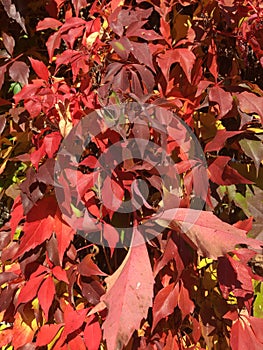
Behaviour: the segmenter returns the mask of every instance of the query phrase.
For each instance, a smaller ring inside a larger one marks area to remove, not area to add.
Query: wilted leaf
[[[248,209],[253,217],[254,219],[252,230],[250,232],[251,236],[259,239],[263,239],[262,225],[263,219],[263,193],[261,189],[256,186],[253,186],[254,195],[250,192],[248,192],[246,198],[248,205]]]
[[[246,155],[252,159],[253,159],[257,172],[257,177],[258,175],[260,165],[263,160],[263,145],[261,141],[252,140],[246,139],[242,139],[244,140],[240,140],[239,143],[242,149]]]

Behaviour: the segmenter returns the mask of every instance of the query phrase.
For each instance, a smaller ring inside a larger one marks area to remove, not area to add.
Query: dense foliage
[[[0,0],[1,49],[0,58],[0,143],[1,147],[0,184],[1,193],[0,244],[1,255],[0,294],[0,346],[4,349],[67,349],[110,350],[243,349],[260,350],[263,346],[263,300],[261,238],[263,134],[263,6],[261,1],[217,0],[184,1],[134,0],[90,1],[84,0]],[[135,210],[127,215],[119,209],[128,201]],[[91,138],[84,150],[77,148],[84,135]],[[149,186],[146,198],[138,180],[142,180]],[[193,153],[191,146],[193,132],[199,142]],[[83,217],[78,203],[83,205],[89,217]],[[122,145],[117,152],[109,153],[115,145]],[[73,158],[74,152],[80,152],[80,157]],[[162,166],[172,159],[169,168]]]

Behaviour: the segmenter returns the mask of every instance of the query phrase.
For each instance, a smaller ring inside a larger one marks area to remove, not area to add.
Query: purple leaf
[[[4,45],[7,50],[12,57],[14,47],[15,45],[15,41],[13,37],[12,36],[5,33],[3,33],[2,36]]]
[[[24,18],[21,17],[19,12],[16,9],[15,5],[13,4],[12,4],[11,0],[0,0],[8,16],[9,17],[13,19],[21,26],[23,30],[27,33],[27,31],[25,27],[25,23]]]
[[[9,69],[9,74],[11,78],[11,79],[24,85],[28,84],[29,71],[29,67],[26,64],[26,63],[19,61],[15,61],[11,66]]]

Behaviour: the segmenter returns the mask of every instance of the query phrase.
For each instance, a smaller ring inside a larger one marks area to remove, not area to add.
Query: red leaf
[[[131,91],[133,91],[138,97],[142,97],[144,95],[141,84],[140,80],[137,74],[137,73],[132,70],[130,70],[131,76]]]
[[[132,46],[131,43],[128,38],[124,37],[119,38],[121,39],[111,41],[110,43],[112,47],[115,51],[122,59],[127,60],[129,56],[131,49]]]
[[[11,235],[15,235],[14,234],[19,223],[24,217],[22,203],[21,198],[20,196],[15,199],[12,209],[10,223],[11,231]]]
[[[38,170],[40,160],[44,157],[46,153],[45,150],[45,146],[43,142],[41,146],[39,149],[33,151],[30,155],[30,160],[33,166]]]
[[[13,329],[9,328],[2,330],[0,334],[0,347],[3,348],[8,344],[12,342],[13,336]]]
[[[83,73],[87,73],[89,69],[89,67],[87,61],[87,56],[75,50],[71,50],[69,49],[65,51],[58,57],[57,56],[56,64],[57,68],[63,64],[71,64],[73,76],[73,81],[75,81],[80,70],[81,69]]]
[[[263,335],[262,331],[263,327],[263,319],[250,316],[250,322],[254,333],[259,341],[263,344]]]
[[[50,344],[62,326],[62,324],[46,324],[41,327],[38,332],[36,342],[36,346],[41,347],[39,346],[44,346]]]
[[[247,318],[246,317],[242,317],[233,323],[231,330],[230,342],[231,348],[233,350],[240,350],[249,349],[258,350],[262,350],[262,343],[256,338],[254,334]]]
[[[46,66],[43,62],[29,57],[30,62],[34,70],[38,77],[48,82],[50,74]]]
[[[48,316],[49,310],[52,304],[55,293],[56,293],[53,279],[51,278],[53,277],[48,276],[47,279],[45,279],[40,288],[38,292],[38,297],[40,305],[44,313],[46,320],[48,320]]]
[[[85,174],[81,173],[83,172],[77,171],[77,181],[76,185],[78,193],[81,199],[85,194],[85,193],[93,187],[97,180],[98,174],[98,172],[97,171],[89,173],[90,174]]]
[[[66,271],[64,270],[59,266],[55,266],[52,270],[52,272],[55,278],[60,281],[63,281],[68,284],[69,283]]]
[[[55,232],[58,245],[58,251],[60,264],[62,264],[62,262],[65,252],[71,243],[73,239],[75,232],[74,226],[72,227],[67,224],[62,218],[59,208],[57,208],[57,210],[54,223],[54,230]]]
[[[102,190],[101,191],[102,201],[103,203],[106,208],[112,211],[115,211],[121,206],[124,195],[124,190],[120,185],[120,184],[110,178],[110,176],[107,176],[103,184]]]
[[[13,335],[12,339],[12,343],[14,350],[21,349],[25,344],[33,342],[32,341],[34,336],[34,332],[30,326],[26,324],[22,318],[19,313],[16,313],[15,321],[14,323],[12,335]]]
[[[210,175],[210,180],[219,185],[223,185],[242,184],[240,183],[247,184],[253,184],[253,182],[247,179],[242,176],[234,169],[229,166],[228,163],[231,159],[230,157],[226,156],[218,156],[208,168],[208,171]]]
[[[162,215],[160,215],[156,221],[159,225],[166,227],[174,228],[178,229],[178,225],[184,233],[184,235],[194,247],[200,255],[211,258],[216,260],[220,256],[222,256],[228,252],[234,250],[236,245],[241,244],[246,244],[256,249],[261,249],[262,242],[246,237],[246,232],[228,224],[223,222],[210,212],[200,211],[187,208],[180,208],[176,209],[171,209],[164,211]]]
[[[53,132],[53,133],[46,135],[43,142],[44,143],[45,151],[49,158],[53,158],[53,157],[55,153],[58,149],[62,138],[61,134],[58,132]]]
[[[101,297],[101,301],[108,307],[108,314],[104,323],[103,322],[104,337],[106,340],[108,350],[116,350],[116,348],[121,348],[127,344],[134,330],[138,329],[142,318],[147,316],[148,308],[152,305],[153,289],[153,276],[146,245],[144,244],[137,246],[132,246],[129,251],[120,267],[110,276],[106,278],[107,288],[106,294]],[[139,232],[134,228],[135,239],[138,238]]]
[[[54,18],[46,18],[41,21],[39,21],[37,26],[36,29],[38,31],[48,29],[54,29],[58,28],[63,25],[62,24],[61,22]]]
[[[57,209],[57,205],[56,201],[54,197],[45,197],[38,201],[29,212],[26,217],[26,221],[24,225],[24,234],[21,240],[19,249],[14,258],[21,256],[26,252],[32,249],[41,244],[46,240],[50,238],[55,228],[54,223],[54,217]]]
[[[51,62],[54,54],[55,49],[59,48],[61,40],[61,35],[59,31],[51,35],[46,43],[47,48],[48,50],[50,62]]]
[[[43,81],[42,80],[41,80],[34,81],[34,84],[29,84],[23,87],[21,91],[14,96],[14,98],[16,105],[20,101],[24,99],[29,99],[36,95],[39,91],[40,89],[43,85]]]
[[[252,228],[253,224],[253,217],[250,217],[250,218],[243,220],[238,221],[232,226],[234,226],[241,229],[247,231],[245,232],[249,232]]]
[[[26,283],[21,290],[18,297],[17,301],[17,305],[22,304],[20,303],[25,303],[32,300],[36,297],[38,290],[40,286],[43,281],[43,275],[41,275],[34,278],[32,278],[28,281]]]
[[[108,244],[109,248],[110,246],[111,256],[113,255],[114,249],[119,241],[119,234],[118,232],[113,226],[106,223],[103,223],[103,237],[107,240]]]
[[[147,23],[147,19],[146,21],[133,22],[127,29],[126,34],[127,37],[139,37],[145,40],[151,41],[152,40],[160,40],[164,38],[158,34],[153,30],[149,30],[142,28],[143,25]]]
[[[88,277],[93,275],[108,276],[104,272],[100,270],[98,266],[93,262],[92,257],[93,256],[92,254],[88,254],[78,265],[78,271],[80,274]]]
[[[98,159],[95,157],[91,155],[90,155],[84,159],[84,160],[79,163],[79,165],[83,165],[89,167],[87,168],[94,169],[97,165],[97,167],[99,166]]]
[[[15,41],[13,37],[12,36],[5,33],[2,33],[3,42],[5,47],[10,55],[12,56],[15,44]]]
[[[138,72],[140,76],[140,83],[141,83],[146,87],[146,91],[150,93],[152,92],[155,83],[154,76],[150,69],[141,65],[137,64],[133,64],[132,67],[134,67]],[[135,90],[134,92],[136,93],[137,91]]]
[[[180,276],[184,268],[184,264],[179,254],[177,245],[176,245],[174,241],[170,238],[168,241],[161,259],[157,260],[155,265],[154,266],[154,276],[156,276],[162,268],[168,264],[172,259],[174,259],[176,263],[176,268],[178,272],[178,276]]]
[[[168,331],[168,335],[166,339],[166,343],[164,347],[163,346],[163,350],[179,350],[178,342],[177,341],[177,337],[172,335],[172,333],[169,329]]]
[[[237,95],[237,97],[239,104],[239,108],[244,112],[249,114],[252,113],[256,113],[261,117],[261,121],[263,124],[263,97],[261,96],[257,96],[256,94],[245,91]]]
[[[209,100],[215,102],[219,105],[220,111],[218,117],[221,118],[227,114],[232,108],[233,103],[233,99],[231,93],[229,92],[224,91],[222,88],[216,85],[214,87],[210,88],[209,93]]]
[[[233,295],[237,297],[244,297],[248,294],[252,294],[253,292],[252,280],[249,272],[249,268],[246,263],[243,263],[234,259],[227,255],[226,257],[219,258],[218,263],[218,279],[221,291],[222,291],[224,298],[228,298],[230,292],[233,292]]]
[[[79,329],[82,325],[86,317],[87,311],[87,309],[77,310],[73,310],[71,306],[69,305],[68,305],[65,310],[64,313],[64,319],[65,327],[63,333],[63,334],[67,336],[68,335]]]
[[[194,311],[195,306],[193,302],[190,298],[189,296],[189,292],[184,286],[181,282],[179,295],[178,302],[178,307],[180,308],[182,315],[182,319],[183,321],[185,317]]]
[[[29,84],[28,83],[29,71],[29,67],[26,64],[26,63],[19,61],[15,61],[9,68],[9,74],[12,79],[13,80],[22,84],[23,85]]]
[[[83,341],[83,338],[79,335],[78,335],[73,338],[69,339],[67,343],[68,343],[68,347],[66,348],[69,348],[71,350],[87,350],[85,345]]]
[[[178,304],[179,288],[179,284],[172,283],[170,284],[159,291],[154,300],[153,307],[153,323],[152,327],[153,331],[154,329],[160,320],[168,316],[173,313],[174,309],[177,305]]]
[[[95,319],[94,321],[94,316],[91,316],[89,321],[86,326],[84,330],[84,340],[85,344],[88,349],[89,350],[98,350],[99,348],[102,336],[102,333],[100,325]]]
[[[211,45],[209,46],[208,53],[207,65],[210,72],[214,77],[217,82],[218,74],[218,70],[217,57],[216,46],[213,39],[211,41]]]
[[[168,23],[161,15],[160,20],[160,31],[163,37],[169,45],[170,43],[171,45],[171,29],[169,21]]]
[[[218,151],[222,149],[225,145],[227,139],[239,134],[243,132],[244,131],[226,131],[226,129],[222,129],[224,130],[218,130],[213,140],[208,143],[207,144],[205,148],[205,152]]]
[[[111,6],[112,14],[116,9],[117,8],[119,7],[121,2],[123,1],[121,0],[111,0],[110,4]]]
[[[131,47],[131,52],[133,55],[140,63],[145,65],[145,66],[150,68],[154,70],[154,67],[152,61],[152,55],[148,46],[146,43],[142,43],[134,42],[130,41]]]
[[[79,11],[83,8],[87,6],[87,0],[72,0],[72,3],[74,7],[76,15],[77,16],[79,15]]]
[[[176,62],[179,63],[185,74],[189,82],[191,82],[191,72],[196,58],[194,54],[189,49],[183,48],[179,48],[181,49],[175,49],[166,51],[164,54],[160,54],[157,59],[157,61],[165,77],[167,82],[169,82],[169,74],[171,65]]]

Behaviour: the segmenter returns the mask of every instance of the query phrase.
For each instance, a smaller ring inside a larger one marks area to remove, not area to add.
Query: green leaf
[[[71,203],[70,205],[73,212],[76,217],[79,218],[83,216],[83,215],[82,211],[81,211]]]
[[[255,281],[254,284],[254,286],[256,297],[253,304],[253,314],[254,316],[259,318],[263,318],[263,283],[259,281]]]
[[[13,94],[14,95],[20,92],[22,88],[21,84],[17,82],[14,82],[10,84],[10,88],[9,88],[8,92],[12,92]]]

